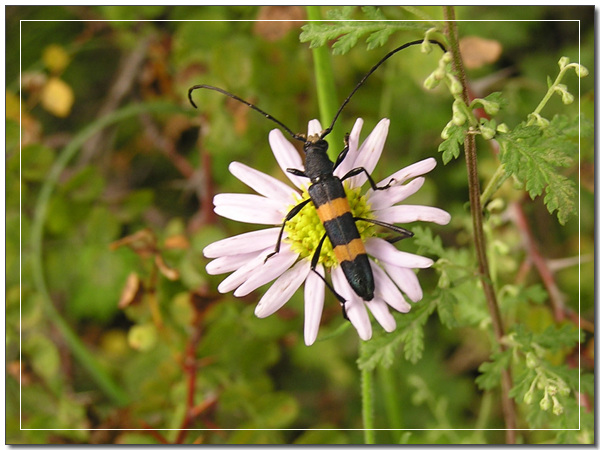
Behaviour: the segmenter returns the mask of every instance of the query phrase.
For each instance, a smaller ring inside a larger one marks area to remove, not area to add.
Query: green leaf
[[[411,326],[411,330],[402,334],[403,338],[404,346],[404,354],[405,358],[414,364],[421,358],[423,353],[424,347],[424,335],[423,326],[416,325],[412,327]]]
[[[337,13],[333,13],[329,16],[341,21],[330,23],[323,23],[311,22],[303,26],[300,36],[300,42],[310,42],[310,48],[320,47],[327,44],[329,41],[336,40],[332,46],[333,54],[344,54],[354,47],[363,36],[368,35],[366,41],[368,50],[384,45],[394,32],[401,30],[419,30],[424,31],[428,28],[420,22],[415,22],[401,21],[397,22],[369,21],[346,21],[347,15],[347,10]],[[374,13],[371,9],[367,9],[368,14],[379,17],[378,13]]]
[[[458,301],[454,295],[452,289],[442,289],[438,298],[438,305],[437,310],[440,321],[448,328],[452,328],[457,326],[458,324],[456,317],[455,307]]]
[[[500,158],[505,167],[507,174],[513,175],[520,181],[525,183],[525,188],[533,199],[545,192],[544,202],[550,214],[556,211],[559,222],[564,225],[577,212],[575,183],[558,172],[558,168],[572,165],[572,157],[577,150],[576,129],[578,123],[577,118],[569,119],[563,116],[555,116],[548,127],[542,128],[535,125],[528,126],[523,123],[519,124],[512,132],[497,136],[501,147]]]
[[[479,370],[482,373],[475,380],[478,386],[482,389],[488,390],[494,388],[500,384],[502,371],[507,368],[511,357],[511,352],[496,352],[491,355],[491,361],[486,361],[480,365]]]
[[[448,138],[439,145],[438,152],[442,152],[442,159],[445,165],[453,159],[457,159],[460,154],[460,147],[464,142],[464,132],[463,128],[455,125],[453,125],[447,130]]]
[[[414,234],[413,241],[421,248],[419,249],[441,258],[445,253],[442,243],[442,241],[439,235],[434,236],[431,229],[418,226],[412,228]]]

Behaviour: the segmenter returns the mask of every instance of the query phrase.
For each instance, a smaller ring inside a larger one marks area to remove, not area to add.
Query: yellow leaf
[[[55,73],[59,73],[63,71],[65,67],[69,64],[70,58],[68,54],[63,47],[55,44],[51,44],[43,50],[42,58],[44,65],[48,68],[50,72]]]
[[[74,95],[70,86],[60,79],[56,77],[52,77],[44,86],[41,95],[41,102],[43,107],[52,114],[59,117],[65,117],[70,113],[74,100]]]

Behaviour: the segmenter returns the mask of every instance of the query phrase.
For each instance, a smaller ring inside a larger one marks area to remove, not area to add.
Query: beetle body
[[[342,182],[337,176],[333,175],[334,163],[327,157],[327,143],[323,140],[319,140],[314,143],[307,142],[305,147],[306,155],[306,169],[304,173],[311,181],[308,192],[331,243],[336,258],[353,290],[362,298],[367,301],[373,299],[375,286],[373,275],[363,242],[356,226],[346,195]]]

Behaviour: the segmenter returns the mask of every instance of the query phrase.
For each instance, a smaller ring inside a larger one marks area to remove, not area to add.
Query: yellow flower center
[[[309,202],[299,213],[286,223],[285,230],[287,234],[286,242],[290,244],[293,251],[300,254],[301,258],[312,258],[315,251],[325,232],[324,228],[318,216],[313,203]],[[365,195],[361,195],[361,188],[349,188],[345,185],[345,189],[351,212],[354,217],[360,217],[370,219],[374,218]],[[327,237],[321,249],[318,263],[329,269],[336,267],[338,263],[333,252],[331,243]],[[375,224],[363,221],[356,221],[356,226],[363,241],[375,235]],[[288,211],[301,202],[309,198],[308,192],[304,190],[301,198],[299,198],[296,204],[289,206]]]

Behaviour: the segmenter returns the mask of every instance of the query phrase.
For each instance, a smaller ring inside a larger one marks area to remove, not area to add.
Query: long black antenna
[[[408,47],[422,43],[426,40],[422,39],[421,40],[411,41],[393,50],[387,54],[375,65],[366,74],[359,82],[344,101],[336,113],[330,126],[321,133],[320,138],[322,139],[331,132],[338,117],[351,98],[367,79],[379,66],[396,53]],[[445,53],[446,51],[444,45],[435,40],[429,40],[429,42],[438,45]]]
[[[192,91],[199,89],[206,89],[216,91],[220,93],[236,100],[244,104],[263,115],[266,118],[274,122],[284,129],[293,138],[302,142],[306,142],[306,136],[295,133],[280,121],[271,115],[256,106],[241,98],[229,92],[217,87],[209,85],[201,84],[190,87],[188,91],[188,97],[190,102],[194,108],[198,108],[197,107],[192,98]]]

